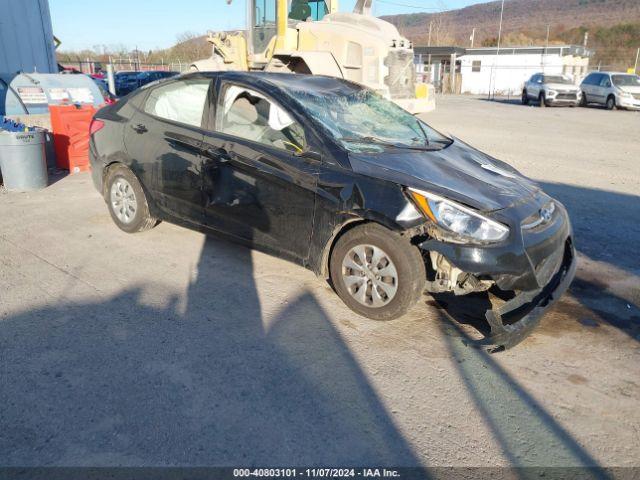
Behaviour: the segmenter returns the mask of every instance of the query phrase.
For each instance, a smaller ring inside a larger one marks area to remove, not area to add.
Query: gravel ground
[[[579,274],[572,288],[529,339],[511,351],[490,355],[466,345],[476,331],[427,298],[402,319],[388,323],[375,323],[351,314],[324,282],[295,265],[166,223],[145,234],[129,236],[115,228],[87,173],[60,178],[43,192],[0,195],[0,465],[132,465],[255,465],[536,466],[640,466],[640,310],[640,143],[640,114],[589,109],[537,109],[467,97],[440,98],[437,111],[426,116],[429,122],[508,162],[539,181],[568,207],[573,219],[580,256]]]

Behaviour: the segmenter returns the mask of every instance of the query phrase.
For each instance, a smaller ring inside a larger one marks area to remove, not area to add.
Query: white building
[[[460,89],[461,93],[479,94],[516,95],[521,94],[524,83],[535,73],[562,74],[567,75],[573,79],[577,85],[588,72],[589,60],[593,52],[581,46],[568,46],[530,47],[510,47],[498,49],[494,48],[482,48],[466,49],[465,54],[458,57],[460,64],[461,84]]]

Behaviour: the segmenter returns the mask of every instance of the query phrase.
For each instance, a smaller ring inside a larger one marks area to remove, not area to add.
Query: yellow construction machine
[[[372,0],[357,0],[353,13],[338,13],[338,0],[246,0],[247,4],[247,31],[209,33],[208,40],[213,46],[212,57],[191,64],[191,70],[199,71],[237,70],[253,70],[336,76],[360,83],[380,93],[414,114],[426,112],[435,109],[435,100],[433,86],[417,81],[412,42],[402,36],[394,25],[371,15]]]

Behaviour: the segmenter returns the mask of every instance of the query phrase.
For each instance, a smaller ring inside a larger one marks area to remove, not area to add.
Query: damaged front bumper
[[[565,209],[558,203],[558,209],[552,220],[532,230],[514,229],[517,233],[510,242],[497,246],[487,246],[457,245],[430,239],[419,245],[424,252],[436,252],[441,255],[457,269],[481,281],[495,285],[501,292],[513,292],[514,296],[501,305],[486,311],[485,316],[491,330],[489,336],[477,342],[491,352],[507,349],[516,345],[529,335],[545,313],[561,296],[568,288],[574,278],[576,270],[576,256],[571,225]]]
[[[491,335],[479,343],[488,347],[491,353],[513,347],[526,338],[540,321],[542,317],[547,311],[566,291],[575,277],[577,264],[575,251],[572,242],[568,240],[565,249],[564,258],[559,270],[555,274],[547,285],[539,290],[523,292],[516,296],[499,307],[486,312],[485,317],[491,329]],[[512,324],[507,321],[508,317],[517,316],[518,312],[527,312]]]

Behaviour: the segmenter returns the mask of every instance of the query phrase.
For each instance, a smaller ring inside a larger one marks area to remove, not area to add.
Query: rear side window
[[[585,79],[585,83],[589,85],[596,85],[600,83],[600,80],[602,76],[601,74],[593,73],[595,74],[591,74]]]
[[[202,127],[202,119],[210,83],[210,79],[191,79],[178,81],[153,89],[146,101],[144,109],[146,113],[157,117],[192,126],[198,127]]]

